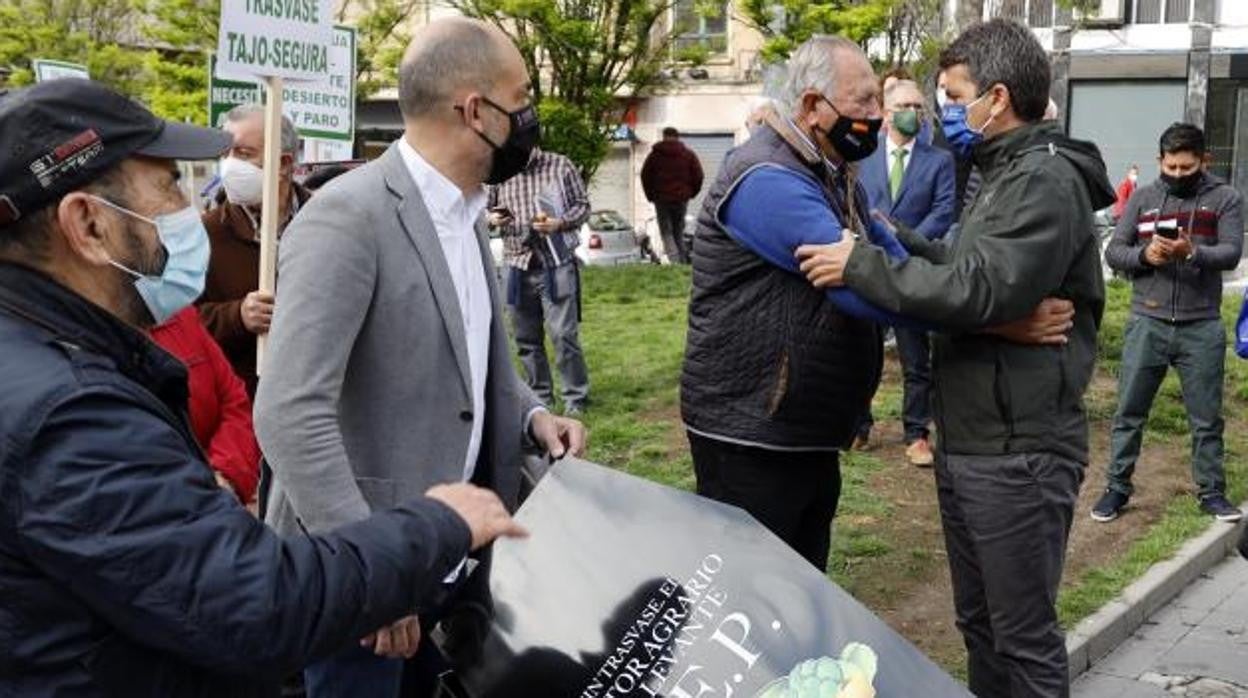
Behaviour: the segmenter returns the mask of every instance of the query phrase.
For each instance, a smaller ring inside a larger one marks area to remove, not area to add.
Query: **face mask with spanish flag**
[[[837,115],[837,119],[825,133],[825,137],[840,156],[847,162],[854,162],[864,159],[872,154],[878,146],[878,134],[884,121],[880,118],[868,119],[856,119],[843,116],[825,96],[819,95]],[[816,125],[815,129],[824,130]]]

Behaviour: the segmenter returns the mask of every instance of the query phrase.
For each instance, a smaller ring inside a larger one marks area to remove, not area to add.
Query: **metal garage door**
[[[632,175],[631,164],[631,143],[613,144],[606,157],[597,170],[588,190],[592,210],[611,209],[615,210],[631,223],[633,219]]]
[[[1140,184],[1152,183],[1159,173],[1156,161],[1159,136],[1168,126],[1183,119],[1187,85],[1183,81],[1077,81],[1071,85],[1069,131],[1072,137],[1097,143],[1105,162],[1110,180],[1114,186],[1121,182],[1132,163],[1140,166]]]
[[[702,191],[696,198],[696,203],[691,202],[688,214],[696,216],[701,209],[702,198],[716,178],[725,155],[734,145],[734,137],[733,133],[713,134],[682,134],[681,138],[687,146],[697,154],[701,163],[704,174],[704,182]]]

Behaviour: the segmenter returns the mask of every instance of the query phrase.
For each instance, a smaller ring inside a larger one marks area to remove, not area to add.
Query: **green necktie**
[[[896,201],[904,175],[906,151],[904,148],[898,148],[893,151],[894,161],[891,167],[889,175],[889,180],[891,196]]]

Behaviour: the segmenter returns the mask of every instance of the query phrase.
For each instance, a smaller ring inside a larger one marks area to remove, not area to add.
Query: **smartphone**
[[[1176,240],[1179,236],[1179,227],[1177,221],[1172,219],[1160,221],[1156,222],[1156,234],[1161,237],[1170,240]]]

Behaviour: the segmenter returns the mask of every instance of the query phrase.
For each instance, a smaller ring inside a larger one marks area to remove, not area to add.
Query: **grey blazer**
[[[424,493],[432,485],[461,480],[470,436],[473,410],[466,338],[453,282],[430,215],[397,149],[393,146],[379,159],[343,175],[316,194],[286,229],[281,241],[276,306],[255,407],[256,434],[274,475],[265,519],[280,533],[317,532],[335,528]],[[540,403],[517,376],[510,358],[502,307],[484,226],[479,222],[477,232],[493,307],[483,439],[473,482],[493,488],[513,509],[519,488],[522,438],[529,412]]]

